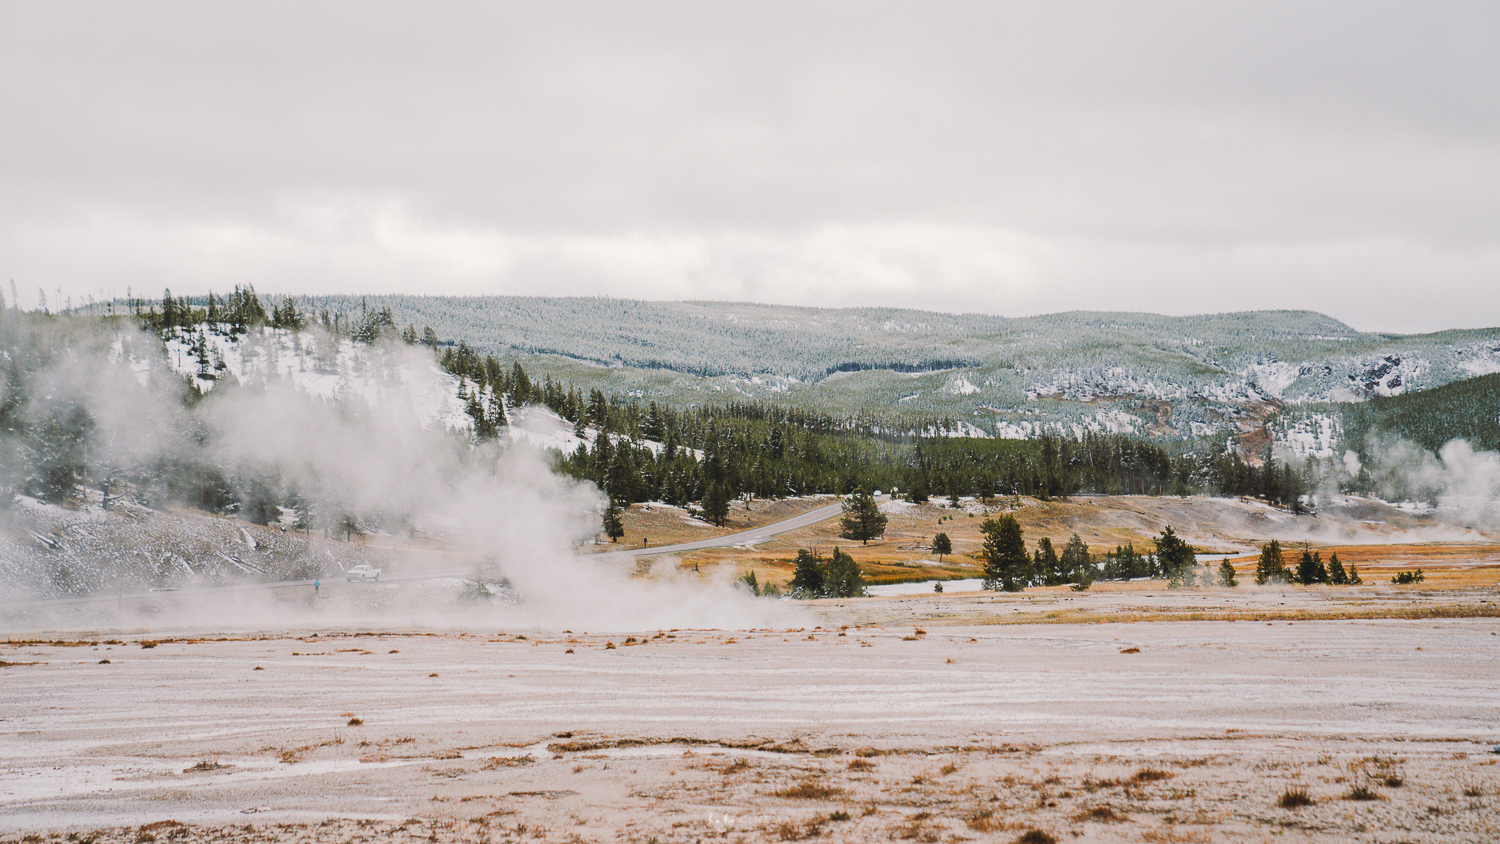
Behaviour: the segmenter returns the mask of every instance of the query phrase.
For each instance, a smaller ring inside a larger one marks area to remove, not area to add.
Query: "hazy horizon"
[[[1018,316],[1091,309],[1179,315],[1286,309],[1319,311],[1364,331],[1411,333],[1490,326],[1500,298],[1500,107],[1485,83],[1500,74],[1500,8],[1478,3],[1154,4],[761,4],[724,7],[668,1],[642,4],[403,4],[0,4],[0,108],[11,118],[0,146],[0,279],[14,280],[25,308],[118,297],[227,291],[237,284],[301,294],[555,295],[897,308]]]

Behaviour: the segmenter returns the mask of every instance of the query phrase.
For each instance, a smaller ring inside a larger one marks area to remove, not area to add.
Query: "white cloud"
[[[1500,198],[1500,115],[1487,82],[1500,72],[1500,13],[1488,6],[1154,2],[1134,5],[881,4],[739,4],[448,4],[441,11],[375,0],[361,5],[132,3],[132,7],[0,4],[0,113],[8,117],[0,162],[0,277],[75,295],[166,286],[186,293],[250,282],[263,291],[599,294],[643,298],[726,298],[823,305],[858,303],[1011,313],[1103,307],[1165,312],[1314,307],[1368,329],[1413,331],[1493,322]]]

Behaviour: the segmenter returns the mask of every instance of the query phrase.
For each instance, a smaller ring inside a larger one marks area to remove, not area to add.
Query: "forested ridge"
[[[173,297],[131,304],[125,316],[96,318],[5,310],[5,454],[7,487],[54,501],[70,487],[111,475],[149,493],[152,501],[177,501],[261,521],[284,509],[315,509],[294,487],[206,459],[200,452],[128,471],[88,465],[87,443],[101,433],[86,409],[30,405],[31,374],[44,368],[60,348],[79,352],[102,324],[126,335],[131,324],[200,349],[202,337],[242,335],[254,327],[319,332],[365,344],[396,342],[429,349],[458,383],[476,441],[496,438],[507,422],[507,410],[526,405],[546,406],[571,423],[589,444],[555,458],[558,471],[597,484],[619,503],[653,500],[700,507],[711,520],[727,509],[727,501],[741,496],[774,497],[880,488],[920,500],[927,497],[1030,495],[1046,498],[1082,494],[1209,494],[1259,497],[1282,506],[1298,506],[1314,469],[1267,459],[1249,463],[1222,438],[1183,438],[1167,441],[1083,429],[1072,436],[1044,432],[1027,440],[934,436],[959,429],[958,422],[892,408],[888,411],[830,412],[755,398],[723,396],[712,402],[674,402],[602,389],[544,370],[529,373],[521,361],[481,353],[465,339],[442,339],[430,326],[402,325],[389,304],[350,312],[308,308],[293,297],[265,297],[238,287],[226,296]],[[1351,431],[1393,430],[1434,449],[1453,434],[1470,434],[1476,409],[1494,405],[1500,376],[1486,376],[1421,393],[1338,406]],[[185,409],[203,399],[189,378],[171,389]],[[214,363],[205,355],[199,377],[213,377]],[[1306,330],[1335,328],[1315,322]],[[964,361],[932,358],[946,365]]]
[[[758,402],[729,402],[685,408],[579,388],[544,375],[539,382],[514,361],[509,367],[462,344],[442,352],[443,366],[482,394],[500,396],[509,406],[543,404],[574,424],[577,433],[595,429],[592,448],[582,446],[557,460],[560,472],[595,482],[619,503],[656,500],[679,505],[700,501],[716,504],[736,496],[775,497],[821,493],[848,494],[857,488],[895,490],[918,501],[934,496],[1030,495],[1045,498],[1082,493],[1161,495],[1203,493],[1261,497],[1276,504],[1295,505],[1305,489],[1304,478],[1289,466],[1269,460],[1254,468],[1225,446],[1173,453],[1161,445],[1128,436],[1087,433],[1077,439],[1045,435],[1032,441],[928,436],[877,418],[845,418]],[[704,504],[711,516],[719,508]]]
[[[420,338],[435,344],[464,343],[481,356],[490,355],[580,386],[681,407],[734,399],[858,418],[899,419],[894,429],[1031,438],[1046,433],[1074,439],[1085,431],[1131,434],[1164,441],[1237,436],[1273,402],[1297,407],[1419,392],[1500,369],[1500,330],[1491,329],[1404,336],[1360,332],[1324,315],[1302,311],[1270,311],[1173,317],[1138,313],[1072,312],[1018,318],[881,308],[822,309],[721,302],[654,302],[616,299],[507,296],[271,296],[271,324],[284,324],[288,305],[306,319],[350,335],[373,314],[395,325],[433,329]],[[198,313],[213,309],[211,297],[194,297],[185,303]],[[143,311],[155,302],[130,304]]]

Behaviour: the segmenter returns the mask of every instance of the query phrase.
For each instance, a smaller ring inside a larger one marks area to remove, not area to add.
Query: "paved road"
[[[618,561],[641,556],[651,556],[712,548],[757,544],[778,535],[815,524],[837,516],[842,512],[842,503],[833,503],[809,511],[794,517],[745,531],[728,535],[672,545],[625,549],[591,555],[595,560]]]

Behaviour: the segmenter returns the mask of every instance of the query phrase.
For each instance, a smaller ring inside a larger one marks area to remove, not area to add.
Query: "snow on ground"
[[[979,392],[979,388],[967,379],[962,376],[957,376],[951,380],[945,389],[945,391],[955,395],[970,395]]]
[[[1337,418],[1326,414],[1315,414],[1310,416],[1299,418],[1287,423],[1285,429],[1276,433],[1275,438],[1278,444],[1287,448],[1298,458],[1314,457],[1324,459],[1334,456],[1338,444],[1342,438],[1342,426]]]
[[[176,373],[190,377],[205,393],[213,390],[227,376],[242,384],[285,380],[308,395],[335,400],[361,400],[371,407],[412,414],[426,427],[466,430],[472,424],[457,396],[459,379],[442,370],[434,356],[425,347],[396,344],[369,345],[335,337],[316,328],[298,332],[260,326],[242,335],[228,335],[206,330],[171,339],[165,343],[168,366]],[[201,356],[194,349],[201,340],[205,354]]]
[[[544,450],[557,450],[567,454],[574,452],[579,445],[587,445],[588,441],[574,435],[572,425],[549,408],[542,406],[526,406],[509,411],[509,424],[505,434],[510,443],[523,443]]]

